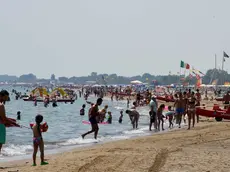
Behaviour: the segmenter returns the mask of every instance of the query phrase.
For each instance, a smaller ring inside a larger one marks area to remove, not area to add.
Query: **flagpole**
[[[224,68],[224,58],[223,56],[222,63],[222,72]]]
[[[223,73],[224,67],[224,60],[225,62],[224,56],[224,52],[223,54],[222,65],[222,69],[221,73]],[[224,78],[221,77],[221,82],[222,80],[221,84],[224,85]]]
[[[217,66],[217,57],[215,53],[215,70]]]

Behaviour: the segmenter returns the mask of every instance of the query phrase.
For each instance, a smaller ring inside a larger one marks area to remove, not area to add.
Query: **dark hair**
[[[171,109],[173,107],[169,106],[168,105],[168,109]]]
[[[0,92],[0,96],[9,96],[9,92],[7,90],[3,90]]]
[[[43,120],[43,116],[39,114],[35,117],[36,124],[38,125],[38,131],[41,137],[41,133],[40,124]]]
[[[165,106],[166,105],[162,104],[161,103],[160,108],[165,108]]]
[[[20,114],[22,112],[18,111],[17,114]]]
[[[84,104],[83,103],[82,108],[85,108],[87,106]]]
[[[129,112],[132,112],[130,110],[126,110],[127,115]]]
[[[102,102],[103,102],[103,99],[102,98],[98,98],[97,101],[97,103]]]

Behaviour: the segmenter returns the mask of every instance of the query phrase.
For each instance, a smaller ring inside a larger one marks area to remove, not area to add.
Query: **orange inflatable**
[[[47,132],[48,130],[48,126],[46,122],[40,125],[41,132]],[[30,123],[30,127],[32,128],[35,124],[34,123]]]

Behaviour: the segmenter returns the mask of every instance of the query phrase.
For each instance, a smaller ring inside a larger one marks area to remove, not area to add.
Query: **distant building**
[[[51,81],[55,81],[55,75],[53,73],[51,76]]]

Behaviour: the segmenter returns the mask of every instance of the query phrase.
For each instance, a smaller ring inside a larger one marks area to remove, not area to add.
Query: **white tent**
[[[142,82],[138,80],[133,80],[135,81],[131,81],[131,84],[144,84]]]

